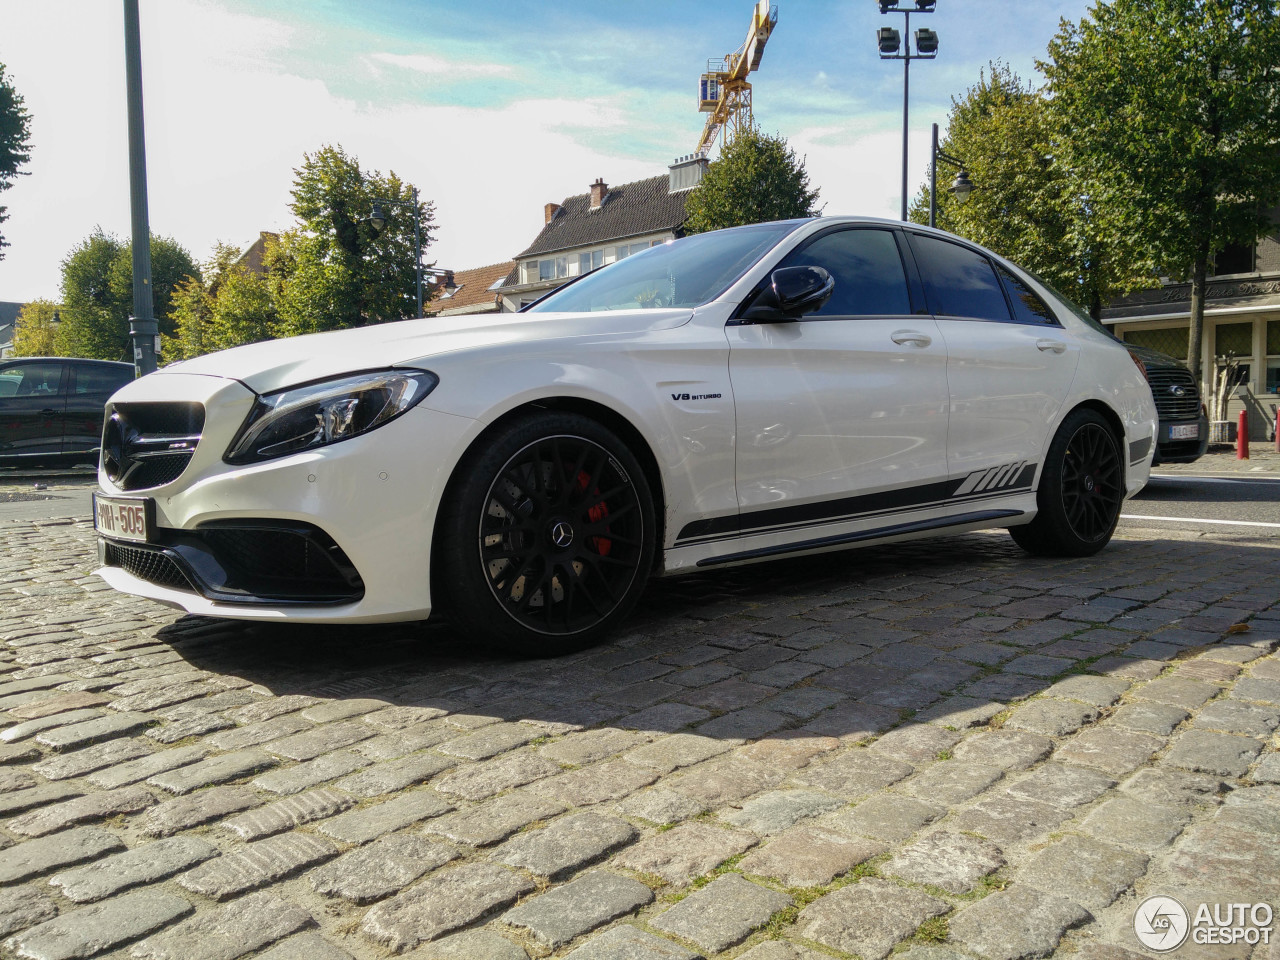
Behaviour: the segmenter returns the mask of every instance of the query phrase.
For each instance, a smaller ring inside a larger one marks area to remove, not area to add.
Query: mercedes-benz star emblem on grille
[[[1180,384],[1174,384],[1169,387],[1169,393],[1174,396],[1180,398],[1186,396],[1187,392],[1186,388]]]
[[[104,431],[102,454],[102,464],[109,478],[114,482],[118,481],[127,471],[124,430],[118,413],[113,413],[107,421]]]

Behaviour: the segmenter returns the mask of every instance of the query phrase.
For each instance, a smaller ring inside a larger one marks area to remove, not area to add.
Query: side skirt
[[[963,526],[989,521],[1024,516],[1024,510],[1002,509],[975,512],[897,524],[861,531],[813,539],[794,543],[774,545],[736,553],[702,559],[696,562],[696,567],[707,567],[860,542],[932,530]]]

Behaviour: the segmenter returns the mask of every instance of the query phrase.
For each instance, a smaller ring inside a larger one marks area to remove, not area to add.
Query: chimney
[[[598,178],[590,187],[590,209],[594,210],[599,208],[602,204],[608,190],[607,185],[602,178]]]
[[[691,189],[699,184],[707,168],[709,162],[705,153],[697,153],[676,158],[669,166],[669,194]]]
[[[554,217],[561,211],[561,205],[554,203],[547,203],[544,207],[544,224],[549,224]]]

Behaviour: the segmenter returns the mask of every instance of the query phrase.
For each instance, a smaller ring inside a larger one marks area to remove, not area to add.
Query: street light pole
[[[974,185],[968,174],[965,163],[960,159],[947,154],[939,148],[939,131],[938,124],[934,123],[932,127],[932,139],[930,173],[930,190],[929,227],[936,227],[937,163],[941,160],[956,168],[958,172],[949,190],[955,195],[958,202],[964,203],[974,188]]]
[[[421,260],[422,251],[421,236],[421,218],[419,214],[419,192],[417,186],[412,186],[411,201],[387,198],[374,198],[372,215],[368,218],[376,233],[381,233],[386,221],[379,204],[384,203],[403,206],[412,203],[414,218],[415,264],[416,296],[417,303],[415,317],[423,318],[423,276]]]
[[[139,20],[137,0],[124,0],[128,132],[130,169],[132,260],[134,302],[129,331],[133,347],[133,357],[137,376],[143,376],[156,370],[159,334],[153,306],[142,89]]]
[[[901,186],[901,220],[905,223],[908,219],[908,146],[909,80],[909,70],[911,59],[910,28],[910,12],[906,10],[904,18],[904,54],[903,58],[904,68],[903,103],[902,157]]]
[[[900,59],[904,61],[901,214],[902,221],[908,220],[908,144],[909,122],[909,70],[911,59],[933,59],[937,56],[938,38],[936,32],[922,27],[916,31],[916,49],[913,54],[911,47],[910,16],[912,9],[900,7],[899,2],[912,2],[912,0],[879,0],[880,13],[904,13],[904,38],[895,28],[881,28],[878,32],[880,58],[886,60]],[[937,0],[913,0],[915,13],[932,13]],[[903,52],[899,53],[900,45]]]

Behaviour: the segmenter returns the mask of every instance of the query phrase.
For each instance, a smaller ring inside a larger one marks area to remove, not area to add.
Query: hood
[[[1148,368],[1175,369],[1187,369],[1185,364],[1175,358],[1150,348],[1122,341],[1123,346],[1133,355],[1143,362]]]
[[[652,330],[670,329],[688,322],[693,312],[687,309],[593,312],[589,313],[517,313],[470,315],[397,321],[365,327],[280,339],[242,346],[166,366],[153,375],[172,373],[223,377],[238,380],[258,394],[356,371],[385,368],[466,350],[587,336],[627,335]]]

